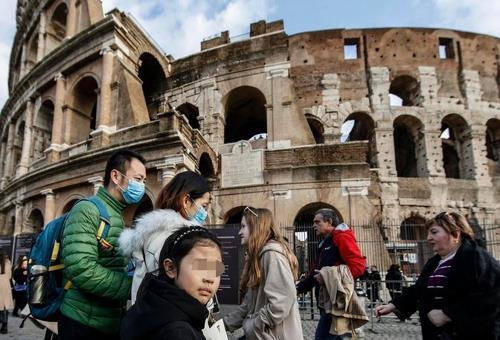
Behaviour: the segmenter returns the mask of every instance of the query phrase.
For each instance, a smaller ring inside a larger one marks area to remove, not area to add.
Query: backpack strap
[[[110,220],[109,215],[104,205],[98,197],[92,196],[85,199],[84,200],[91,202],[98,208],[100,217],[100,223],[98,229],[96,233],[96,237],[100,245],[103,249],[110,250],[114,248],[110,243],[106,241],[110,228]]]

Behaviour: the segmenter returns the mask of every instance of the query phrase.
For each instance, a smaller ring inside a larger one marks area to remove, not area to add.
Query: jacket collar
[[[118,211],[116,212],[122,213],[122,211],[128,206],[124,203],[120,202],[110,195],[108,191],[103,187],[100,187],[96,195],[98,197],[104,202],[113,208],[113,210]]]

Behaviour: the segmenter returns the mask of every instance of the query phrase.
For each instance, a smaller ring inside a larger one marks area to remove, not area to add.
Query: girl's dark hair
[[[208,183],[205,178],[193,171],[186,171],[178,174],[165,186],[162,189],[156,201],[156,208],[163,209],[172,209],[180,213],[184,218],[188,218],[182,208],[183,207],[182,202],[186,195],[188,195],[194,200],[203,196],[206,193],[211,191]]]
[[[164,263],[166,259],[172,260],[176,268],[179,269],[181,260],[197,245],[210,246],[216,246],[222,253],[222,247],[217,237],[207,229],[199,226],[192,226],[188,227],[182,227],[168,237],[164,244],[160,253],[159,266],[159,276],[167,281],[171,282],[174,280],[167,276],[164,266]]]

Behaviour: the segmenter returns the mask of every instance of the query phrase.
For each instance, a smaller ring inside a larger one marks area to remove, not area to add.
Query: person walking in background
[[[25,306],[27,302],[27,290],[26,292],[27,268],[28,260],[26,256],[20,256],[16,267],[13,272],[14,288],[14,297],[15,303],[13,313],[13,315],[19,317],[19,311],[22,311]]]
[[[176,175],[161,191],[156,202],[156,210],[148,213],[137,219],[136,228],[125,230],[121,235],[119,241],[119,248],[124,256],[131,258],[135,268],[133,278],[131,293],[132,304],[135,303],[137,291],[144,277],[147,272],[155,272],[160,266],[160,251],[168,236],[181,227],[204,224],[208,215],[207,210],[210,203],[209,185],[202,176],[192,171],[186,171]]]
[[[388,270],[386,276],[385,275],[386,286],[389,291],[392,300],[398,297],[402,294],[402,287],[403,277],[398,264],[392,264]]]
[[[368,274],[369,285],[368,290],[368,294],[372,303],[376,303],[380,299],[379,294],[381,276],[376,265],[372,265]]]
[[[159,259],[160,263],[158,276],[147,272],[138,291],[136,302],[129,310],[124,318],[121,328],[121,340],[127,340],[201,340],[205,338],[202,332],[208,315],[207,302],[215,295],[220,283],[220,276],[224,270],[221,245],[216,236],[204,228],[197,226],[180,228],[168,237],[161,249]]]
[[[388,304],[376,307],[377,316],[385,315],[394,312],[402,319],[406,319],[418,310],[420,317],[423,339],[498,339],[500,335],[500,266],[497,260],[476,244],[473,232],[466,219],[458,213],[452,213],[442,212],[426,223],[428,234],[427,240],[436,254],[425,265],[416,283],[407,290],[403,295],[396,298]]]
[[[0,253],[0,324],[1,322],[0,333],[3,334],[7,334],[8,330],[8,319],[9,309],[13,308],[13,303],[11,287],[11,283],[12,265],[10,260],[7,254],[2,250]]]
[[[118,246],[118,239],[124,227],[123,212],[128,205],[139,203],[144,195],[146,174],[145,158],[130,150],[119,150],[112,154],[106,165],[104,180],[104,187],[100,187],[95,197],[101,201],[109,216],[109,231],[103,243],[96,238],[101,219],[98,208],[94,203],[84,200],[79,202],[71,209],[66,218],[62,238],[62,261],[64,265],[64,283],[71,282],[71,287],[66,292],[60,309],[62,314],[58,322],[59,338],[63,340],[92,339],[118,339],[120,322],[126,306],[126,302],[129,297],[132,280],[126,273],[127,259],[114,249]]]
[[[267,339],[288,340],[302,340],[303,336],[296,294],[295,281],[297,277],[298,263],[296,258],[273,221],[272,213],[267,209],[257,209],[248,207],[244,209],[239,234],[241,238],[241,244],[245,246],[248,254],[247,271],[242,277],[247,282],[241,282],[247,289],[243,302],[236,310],[224,317],[224,324],[230,332],[242,327],[247,340],[263,340]]]
[[[349,268],[354,279],[361,277],[365,269],[366,261],[362,254],[357,244],[353,231],[344,223],[340,223],[339,218],[333,209],[321,209],[316,212],[313,222],[317,235],[324,238],[318,245],[318,252],[316,264],[307,277],[299,282],[297,286],[297,293],[303,293],[314,288],[316,297],[318,297],[320,282],[318,282],[319,275],[317,271],[326,266],[334,266],[342,264],[346,264]],[[320,312],[320,318],[316,329],[315,340],[333,340],[342,339],[342,336],[330,334],[330,327],[332,323],[332,315],[319,308]]]

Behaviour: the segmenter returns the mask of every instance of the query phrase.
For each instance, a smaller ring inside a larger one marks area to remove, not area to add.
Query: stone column
[[[390,85],[390,70],[386,67],[371,67],[369,73],[370,77],[369,79],[369,83],[371,90],[370,100],[373,112],[387,111],[387,113],[390,109],[389,91]]]
[[[7,228],[6,214],[1,212],[0,213],[0,234],[5,234],[9,231],[6,230]]]
[[[58,73],[55,78],[56,84],[56,89],[54,109],[54,114],[52,130],[51,144],[49,149],[56,152],[61,151],[65,147],[64,143],[63,134],[63,108],[65,93],[66,92],[65,85],[65,79],[61,73]]]
[[[20,73],[19,80],[23,78],[26,73],[26,55],[27,45],[25,42],[22,47],[20,66]]]
[[[15,124],[16,123],[12,122],[9,125],[8,133],[7,148],[7,154],[4,173],[4,178],[8,178],[12,176],[13,176],[14,168],[14,155],[13,148],[15,136]]]
[[[33,109],[34,103],[30,98],[27,103],[25,117],[25,127],[23,139],[22,151],[19,169],[18,170],[18,175],[21,176],[27,173],[29,165],[31,150],[32,140],[33,118]]]
[[[15,205],[15,221],[14,232],[14,236],[19,234],[22,232],[23,220],[23,214],[24,208],[22,202],[16,200]]]
[[[50,189],[45,189],[47,190],[42,190],[40,193],[45,196],[45,207],[44,220],[46,221],[50,221],[54,219],[56,214],[55,207],[55,196],[52,190]]]
[[[38,42],[37,53],[36,62],[40,61],[44,57],[45,53],[45,49],[46,29],[46,16],[44,12],[42,11],[40,15],[40,24],[38,34]]]
[[[164,157],[164,160],[156,165],[158,171],[158,175],[161,180],[163,186],[169,183],[172,178],[179,172],[189,170],[194,171],[197,165],[193,162],[183,154],[176,154]]]
[[[7,143],[3,142],[1,142],[0,145],[0,179],[4,177],[4,172],[5,168],[4,168],[7,150],[6,151],[7,145]],[[0,188],[1,190],[1,185]]]
[[[479,72],[474,70],[463,70],[461,75],[462,77],[462,84],[465,94],[467,104],[466,108],[470,110],[481,110],[481,101],[482,93]]]
[[[421,93],[421,97],[423,102],[423,107],[430,107],[437,104],[438,90],[439,92],[440,85],[438,81],[436,72],[435,67],[423,66],[418,66]]]
[[[114,52],[110,47],[106,47],[99,52],[102,56],[102,81],[99,94],[98,93],[99,101],[99,107],[97,121],[97,128],[94,134],[102,133],[109,134],[114,130],[112,126],[111,108],[112,102],[112,91],[111,89],[113,72]]]
[[[88,182],[93,185],[93,194],[97,194],[99,188],[103,186],[103,178],[100,176],[96,176],[87,179]]]
[[[77,16],[76,9],[76,1],[78,0],[72,0],[68,1],[68,10],[66,28],[66,34],[65,38],[70,38],[75,34],[76,30],[76,20]]]

